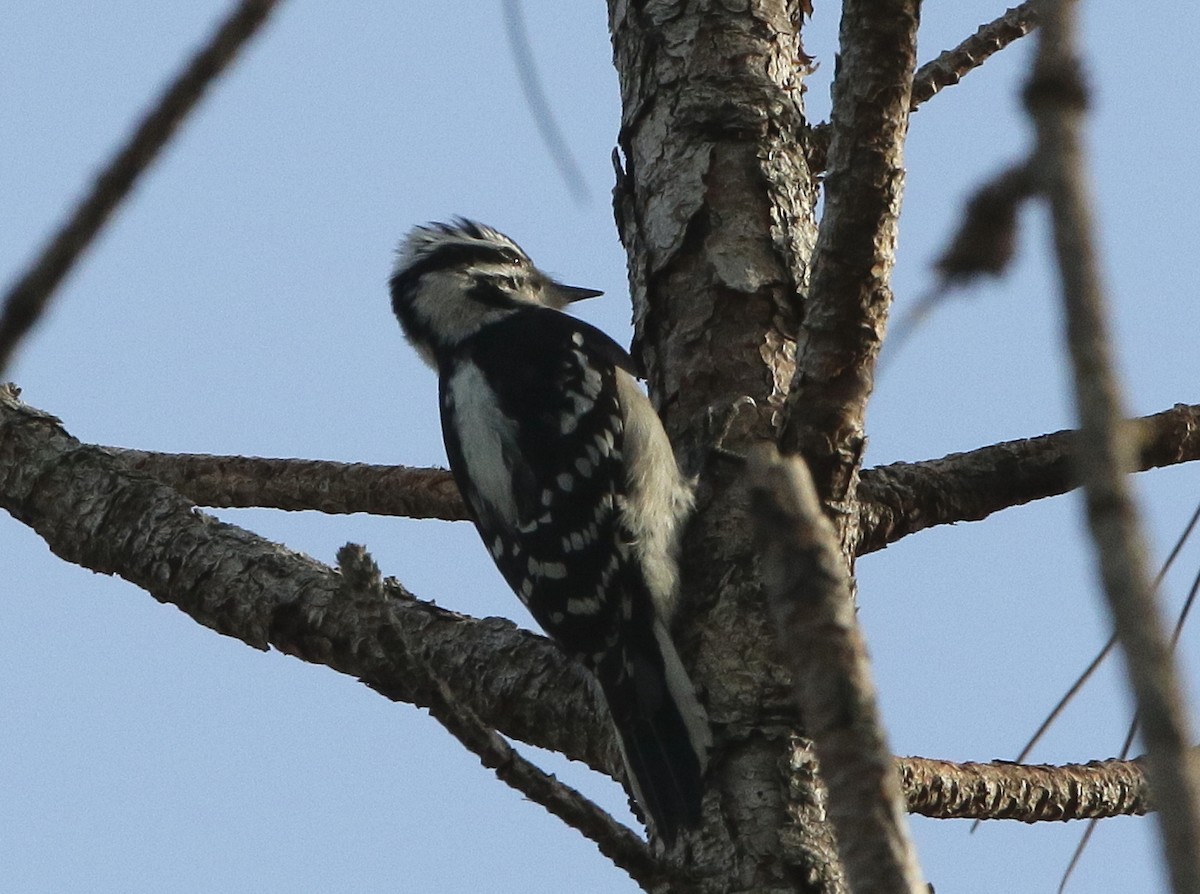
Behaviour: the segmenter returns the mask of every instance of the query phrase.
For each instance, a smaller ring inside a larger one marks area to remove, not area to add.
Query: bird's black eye
[[[512,266],[517,267],[521,266],[523,262],[521,256],[514,252],[506,251],[503,254],[504,261]]]

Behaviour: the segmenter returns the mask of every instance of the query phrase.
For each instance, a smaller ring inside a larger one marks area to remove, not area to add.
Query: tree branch
[[[952,49],[943,52],[917,69],[913,81],[910,111],[915,111],[922,104],[947,87],[954,85],[993,55],[1032,31],[1037,25],[1036,0],[1026,0],[995,20],[979,27],[976,33]],[[814,170],[825,171],[830,139],[830,124],[822,123],[813,126],[809,134],[809,158]]]
[[[5,369],[19,341],[43,313],[51,295],[176,130],[199,101],[208,87],[234,59],[239,51],[264,23],[278,0],[241,0],[203,48],[195,54],[95,181],[90,192],[45,247],[35,262],[9,289],[0,312],[0,374]]]
[[[857,622],[849,578],[834,526],[825,516],[804,462],[795,456],[783,460],[772,446],[752,452],[748,472],[750,503],[758,534],[761,570],[782,650],[789,659],[806,734],[812,738],[829,796],[829,812],[851,890],[858,892],[917,892],[925,889],[904,816],[904,805],[879,713],[863,636]]]
[[[465,520],[471,519],[451,474],[443,469],[376,465],[316,460],[163,453],[108,447],[106,451],[128,463],[131,467],[160,480],[201,505],[214,508],[265,507],[292,511],[314,510],[331,514],[365,513],[382,516],[400,516],[418,519]]]
[[[910,757],[896,759],[908,811],[930,817],[987,820],[1011,819],[1027,823],[1104,818],[1126,815],[1141,815],[1152,809],[1142,760],[1109,760],[1058,766],[1017,764],[999,761],[988,763],[957,763],[925,758]]]
[[[432,681],[403,645],[418,641],[457,699],[485,722],[509,736],[558,752],[614,776],[619,765],[602,706],[581,670],[548,641],[499,618],[472,619],[418,600],[396,583],[388,583],[385,598],[345,595],[341,576],[323,564],[202,513],[172,489],[130,468],[101,448],[81,444],[64,431],[57,419],[20,403],[12,386],[0,386],[0,506],[37,532],[61,559],[95,571],[122,576],[163,602],[176,605],[200,624],[264,650],[270,647],[355,677],[390,699],[427,707],[434,696]]]
[[[1017,6],[1009,9],[1000,17],[982,26],[971,36],[952,49],[945,51],[919,68],[914,78],[911,101],[913,110],[945,88],[957,84],[966,75],[984,63],[988,58],[1035,29],[1038,24],[1036,0],[1027,0]]]
[[[561,753],[615,777],[619,766],[606,725],[594,722],[604,712],[582,674],[548,641],[499,618],[472,619],[417,600],[394,581],[384,581],[384,596],[347,594],[343,577],[316,561],[201,514],[172,490],[128,468],[104,449],[81,444],[64,432],[56,418],[20,403],[11,385],[0,387],[0,505],[40,534],[60,558],[96,571],[118,574],[165,602],[177,605],[199,623],[260,649],[270,647],[356,677],[391,700],[428,707],[436,697],[435,682],[423,667],[435,667],[456,701],[504,734]],[[975,808],[961,781],[977,767],[907,758],[900,761],[909,810],[940,815],[991,817],[998,798],[981,798]],[[1145,793],[1139,788],[1111,806],[1111,814],[1144,811]],[[1015,783],[995,782],[993,787],[1018,783],[1035,792],[1018,765],[996,764]],[[423,665],[405,645],[421,642]],[[1020,808],[1002,806],[998,815],[1020,817]],[[1068,791],[1049,779],[1040,783],[1046,790]],[[1057,809],[1047,802],[1047,819]],[[1098,803],[1107,796],[1086,796]]]
[[[312,510],[333,514],[363,513],[421,519],[470,520],[450,473],[442,469],[376,465],[316,460],[162,453],[114,447],[100,448],[179,491],[199,505],[216,508],[271,508],[292,511]],[[860,554],[876,551],[898,540],[932,526],[982,520],[997,511],[1068,492],[1079,486],[1071,465],[1077,431],[1065,430],[1036,437],[1009,441],[931,460],[895,463],[862,470],[860,488]],[[1138,472],[1200,459],[1200,405],[1177,404],[1173,409],[1129,421],[1139,446]]]
[[[811,284],[798,341],[796,371],[792,381],[779,442],[784,453],[799,453],[805,458],[823,502],[835,513],[841,538],[849,540],[858,470],[865,441],[864,416],[891,298],[889,279],[894,262],[900,203],[904,180],[903,146],[908,124],[919,8],[918,0],[846,0],[840,31],[840,61],[833,87],[833,108],[824,211],[812,260]]]
[[[1041,7],[1043,21],[1035,67],[1024,96],[1038,136],[1033,163],[1051,208],[1054,243],[1062,285],[1067,344],[1072,362],[1080,428],[1078,471],[1085,490],[1087,516],[1115,632],[1122,646],[1147,749],[1147,760],[1156,797],[1167,865],[1176,893],[1200,891],[1200,782],[1187,754],[1191,735],[1171,646],[1151,581],[1147,553],[1126,474],[1134,465],[1135,450],[1122,423],[1121,400],[1109,348],[1104,291],[1097,262],[1081,132],[1087,97],[1075,44],[1075,4],[1069,0],[1047,0]]]
[[[495,771],[498,778],[542,807],[594,842],[602,853],[647,889],[665,872],[645,843],[580,793],[541,770],[518,753],[502,736],[484,724],[470,708],[458,700],[429,657],[422,643],[405,640],[403,644],[407,655],[431,683],[429,713],[465,747],[479,757],[484,766]],[[378,566],[361,545],[347,544],[338,551],[338,569],[348,596],[382,600],[387,596]]]
[[[860,487],[860,555],[877,550],[901,538],[936,525],[981,520],[996,511],[1071,491],[1080,485],[1073,467],[1079,433],[1067,430],[1028,439],[1014,440],[918,463],[896,463],[863,471]],[[1200,459],[1200,405],[1179,404],[1170,410],[1129,421],[1129,435],[1139,447],[1136,470],[1141,471]]]

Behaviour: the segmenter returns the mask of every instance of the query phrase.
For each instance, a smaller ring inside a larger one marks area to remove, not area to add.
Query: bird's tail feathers
[[[692,828],[700,823],[703,779],[712,738],[706,713],[697,700],[692,683],[664,626],[656,621],[653,647],[643,650],[652,654],[626,654],[628,671],[620,682],[604,692],[614,716],[629,780],[635,799],[660,838],[670,847],[681,828]]]

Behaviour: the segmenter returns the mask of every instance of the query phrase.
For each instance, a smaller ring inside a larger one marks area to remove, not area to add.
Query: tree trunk
[[[701,10],[614,1],[608,7],[623,104],[620,150],[624,160],[614,195],[616,222],[628,255],[635,324],[634,354],[644,366],[653,398],[685,463],[701,474],[698,511],[685,545],[684,609],[678,634],[709,708],[716,738],[704,829],[691,843],[693,869],[717,891],[845,891],[809,747],[793,738],[799,726],[789,681],[774,657],[775,639],[753,563],[745,500],[736,466],[709,459],[708,448],[718,429],[733,421],[727,447],[773,436],[793,370],[799,313],[816,233],[817,184],[805,152],[809,137],[801,102],[808,66],[799,41],[800,3],[770,1],[736,13],[721,5]],[[757,409],[737,412],[735,402],[747,395]]]

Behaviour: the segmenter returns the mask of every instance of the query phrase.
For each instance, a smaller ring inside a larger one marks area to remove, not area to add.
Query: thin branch
[[[431,681],[429,713],[465,747],[478,756],[484,766],[495,771],[498,778],[593,841],[601,852],[647,890],[665,875],[665,868],[654,857],[644,842],[576,790],[560,782],[527,760],[501,736],[483,723],[472,709],[457,698],[422,645],[405,638],[404,645],[407,653],[421,673]],[[362,546],[347,543],[338,553],[338,565],[348,593],[381,600],[385,597],[384,585],[378,566]]]
[[[1027,0],[1021,4],[1006,11],[1004,15],[980,27],[974,34],[952,49],[943,52],[917,69],[913,81],[910,111],[914,110],[945,88],[959,83],[963,77],[982,65],[988,58],[1034,30],[1037,25],[1036,0]],[[821,123],[812,126],[808,139],[811,145],[810,163],[815,171],[825,171],[831,130],[829,123]]]
[[[210,84],[226,69],[249,39],[258,31],[274,8],[278,0],[241,0],[223,23],[214,32],[205,46],[195,54],[95,181],[90,192],[44,248],[34,264],[9,288],[0,313],[0,375],[5,370],[19,341],[43,313],[52,294],[157,155],[199,101]]]
[[[1087,825],[1081,838],[1074,851],[1057,887],[1057,894],[1063,894],[1067,884],[1097,828],[1097,820],[1091,820]]]
[[[863,636],[857,624],[849,577],[834,526],[825,516],[804,462],[797,457],[781,458],[772,446],[752,452],[748,472],[751,511],[758,534],[760,570],[776,624],[778,638],[789,661],[806,734],[812,738],[829,796],[829,812],[851,890],[858,892],[917,892],[925,889],[904,815],[904,805],[879,713]]]
[[[130,468],[102,449],[83,445],[64,431],[56,418],[20,403],[12,386],[0,386],[0,506],[38,533],[61,559],[95,571],[119,575],[165,603],[174,604],[199,623],[263,651],[270,647],[354,677],[390,699],[425,707],[433,697],[432,682],[403,647],[405,642],[420,642],[458,700],[503,734],[552,750],[616,777],[619,762],[604,711],[585,675],[551,642],[499,618],[472,619],[418,600],[396,583],[387,588],[387,599],[345,596],[340,575],[319,562],[203,514],[174,490]]]
[[[127,462],[133,468],[159,479],[203,506],[215,508],[272,508],[292,511],[313,510],[331,514],[365,513],[382,516],[399,516],[417,519],[465,520],[471,519],[451,474],[443,469],[376,465],[315,460],[193,454],[169,454],[109,447],[104,449]]]
[[[910,757],[897,759],[902,786],[909,811],[930,817],[987,820],[1007,819],[1029,823],[1103,818],[1144,814],[1152,810],[1142,759],[1093,761],[1085,764],[1051,765],[1024,765],[1000,761],[988,763],[954,763],[935,759]]]
[[[1147,749],[1147,760],[1158,804],[1166,860],[1173,887],[1177,893],[1200,891],[1200,782],[1188,756],[1191,733],[1170,643],[1151,583],[1146,549],[1125,472],[1134,467],[1135,450],[1123,426],[1119,388],[1111,361],[1104,295],[1096,255],[1081,133],[1086,94],[1075,45],[1076,9],[1072,0],[1049,0],[1041,7],[1043,21],[1034,71],[1025,98],[1037,132],[1036,166],[1051,208],[1055,249],[1061,277],[1067,336],[1083,437],[1079,439],[1078,466],[1085,493],[1088,520],[1115,632],[1122,646]]]
[[[1038,26],[1037,0],[1027,0],[1018,6],[1008,9],[1003,15],[979,28],[974,34],[952,49],[945,51],[918,69],[914,78],[912,94],[912,109],[916,108],[945,88],[958,84],[963,77],[983,64],[988,58],[1034,30]]]
[[[863,471],[860,486],[860,554],[878,550],[906,536],[936,525],[980,520],[997,511],[1070,491],[1080,485],[1073,463],[1079,441],[1078,432],[1067,430],[1029,439],[1010,441],[919,463],[896,463]],[[1200,459],[1200,405],[1177,405],[1171,410],[1129,421],[1128,435],[1139,447],[1135,468],[1141,471]]]
[[[1176,649],[1189,615],[1195,603],[1200,587],[1200,571],[1194,579],[1172,631],[1171,642],[1172,651]],[[1072,858],[1062,877],[1058,891],[1062,891],[1085,850],[1093,834],[1096,820],[1092,820],[1073,853]],[[1156,591],[1170,565],[1180,550],[1195,524],[1200,518],[1200,508],[1198,508],[1187,529],[1177,542],[1176,546],[1156,578],[1154,584]],[[1139,721],[1136,713],[1128,728],[1126,736],[1119,754],[1119,758],[1125,758],[1132,749],[1139,726]],[[1096,661],[1102,660],[1116,643],[1115,635],[1109,642]]]

